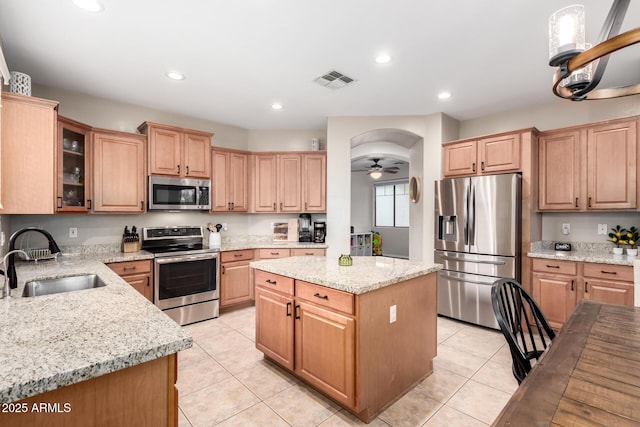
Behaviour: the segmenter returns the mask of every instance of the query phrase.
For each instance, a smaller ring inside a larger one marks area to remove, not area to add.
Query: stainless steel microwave
[[[160,176],[149,176],[148,187],[148,210],[210,210],[211,206],[211,180],[202,180],[182,178],[176,178]]]

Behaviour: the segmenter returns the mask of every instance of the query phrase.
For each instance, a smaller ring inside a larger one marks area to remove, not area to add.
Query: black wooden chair
[[[508,343],[513,361],[513,374],[520,385],[532,368],[531,361],[535,359],[537,361],[554,339],[555,335],[534,299],[529,295],[517,281],[509,279],[500,279],[493,284],[491,294],[493,310],[500,328]]]

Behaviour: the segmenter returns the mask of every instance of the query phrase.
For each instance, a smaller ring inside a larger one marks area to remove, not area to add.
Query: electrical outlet
[[[598,234],[601,235],[607,235],[607,224],[598,224]]]
[[[396,322],[397,318],[397,309],[396,305],[392,305],[391,307],[390,305],[390,310],[389,315],[390,313],[390,318],[389,322],[392,323]]]
[[[570,224],[568,223],[563,223],[562,226],[562,234],[566,235],[570,234]]]
[[[78,235],[78,231],[76,227],[70,227],[69,230],[69,237],[72,238],[76,238]]]
[[[229,224],[225,223],[220,224],[222,225],[222,230],[224,231],[228,231],[228,225]]]

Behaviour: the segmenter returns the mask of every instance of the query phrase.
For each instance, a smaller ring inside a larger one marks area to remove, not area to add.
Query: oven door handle
[[[168,257],[161,257],[155,258],[155,262],[159,264],[167,264],[172,263],[194,261],[203,260],[218,259],[218,253],[209,253],[207,254],[187,255],[183,255]]]

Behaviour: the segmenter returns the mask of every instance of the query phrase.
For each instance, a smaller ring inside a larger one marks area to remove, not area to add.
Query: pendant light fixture
[[[574,5],[563,8],[552,15],[549,20],[549,66],[559,67],[553,77],[553,93],[562,98],[578,101],[582,100],[605,99],[640,94],[640,83],[622,87],[596,89],[604,74],[609,59],[608,55],[621,49],[640,42],[640,26],[619,35],[622,22],[629,6],[630,0],[614,0],[608,15],[603,25],[597,45],[592,46],[586,42],[584,6],[580,5]]]

